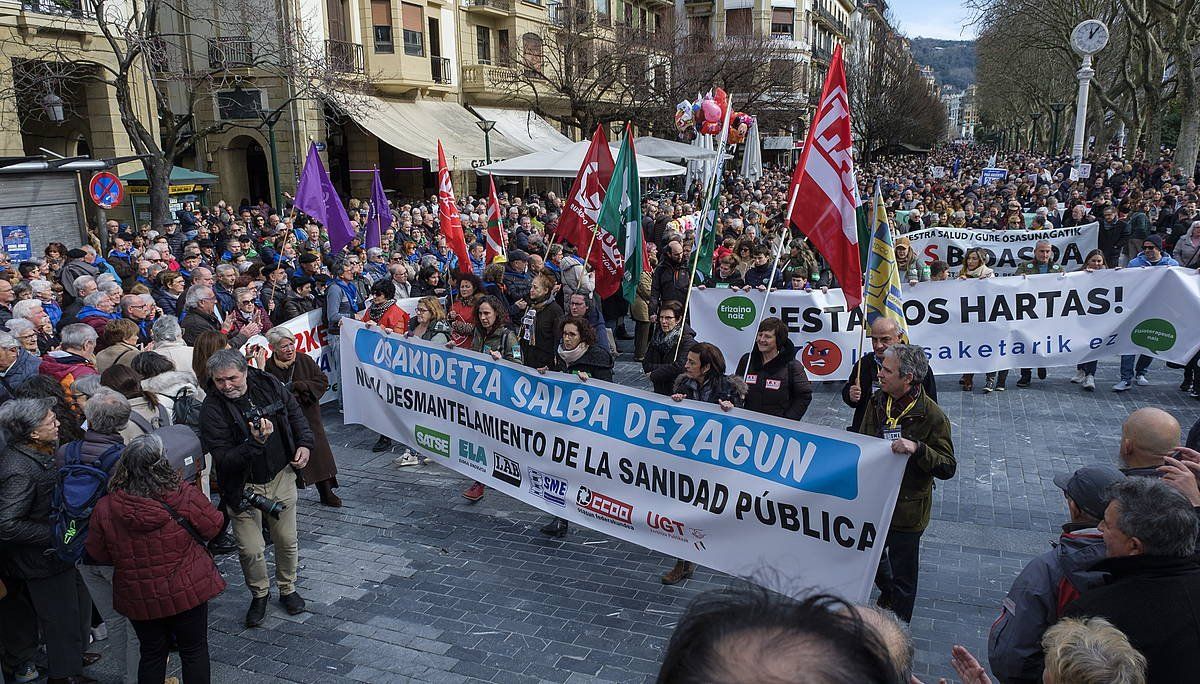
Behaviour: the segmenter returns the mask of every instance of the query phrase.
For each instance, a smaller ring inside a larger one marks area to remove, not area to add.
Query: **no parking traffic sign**
[[[89,184],[89,195],[96,205],[105,210],[111,209],[119,205],[125,196],[124,187],[117,176],[109,172],[99,172],[93,176]]]

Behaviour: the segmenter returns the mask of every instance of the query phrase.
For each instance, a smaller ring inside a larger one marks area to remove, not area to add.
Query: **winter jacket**
[[[30,377],[38,373],[43,359],[31,354],[23,348],[18,350],[18,354],[11,367],[0,375],[0,404],[14,397],[14,391]]]
[[[556,353],[553,361],[549,368],[553,370],[568,373],[585,373],[589,376],[599,380],[612,381],[614,360],[611,353],[597,345],[591,345],[575,362],[567,364],[563,358]]]
[[[57,477],[53,454],[39,451],[26,443],[9,443],[0,458],[0,575],[26,579],[34,579],[50,577],[71,569],[71,565],[49,552],[53,542],[50,516],[53,491]]]
[[[1104,617],[1128,637],[1131,645],[1146,657],[1148,663],[1147,682],[1170,684],[1184,684],[1196,681],[1200,665],[1200,567],[1194,557],[1180,558],[1146,555],[1103,559],[1093,570],[1109,573],[1105,583],[1085,593],[1068,607],[1064,615],[1068,617]]]
[[[660,327],[656,324],[642,363],[643,371],[649,374],[655,394],[671,395],[676,378],[680,377],[689,350],[696,344],[695,333],[691,328],[685,325],[680,333],[682,340],[677,337],[664,335]]]
[[[561,308],[553,299],[548,298],[538,303],[531,303],[522,316],[519,335],[524,365],[535,368],[548,367],[552,363],[559,340],[558,335],[558,327],[564,313]]]
[[[739,407],[743,406],[748,388],[745,382],[741,377],[734,375],[717,375],[708,379],[702,384],[682,374],[674,382],[671,394],[683,394],[685,398],[707,403],[717,404],[722,401],[728,401]]]
[[[393,304],[384,313],[379,320],[375,321],[379,326],[390,330],[398,334],[402,334],[407,331],[409,323],[410,317],[406,312],[397,305]],[[360,312],[357,317],[358,320],[365,321],[369,320],[370,313],[370,307]]]
[[[1117,266],[1121,251],[1125,248],[1131,232],[1128,224],[1124,221],[1119,219],[1110,223],[1100,220],[1099,225],[1098,248],[1103,252],[1108,267],[1113,268]]]
[[[742,355],[737,368],[737,375],[745,378],[748,388],[744,408],[757,412],[792,420],[801,420],[812,400],[812,389],[803,364],[795,358],[796,348],[788,339],[778,355],[764,366],[761,353],[756,346],[750,353]]]
[[[294,291],[290,291],[283,303],[282,309],[277,322],[281,323],[290,320],[308,312],[318,308],[318,303],[315,297],[311,296],[305,297],[300,296]]]
[[[77,315],[79,322],[87,324],[97,331],[97,335],[102,335],[109,320],[114,320],[122,316],[116,312],[107,313],[93,307],[84,305]]]
[[[178,370],[164,373],[146,379],[141,382],[142,389],[155,395],[157,402],[163,407],[174,422],[175,401],[182,396],[189,395],[198,403],[202,403],[206,397],[205,391],[200,388],[196,377],[191,370]]]
[[[1103,539],[1098,529],[1080,524],[1064,526],[1065,531],[1051,549],[1032,559],[1016,578],[1002,603],[1000,615],[991,626],[988,645],[988,658],[993,673],[1002,684],[1041,684],[1044,664],[1041,640],[1044,632],[1059,619],[1068,605],[1080,595],[1102,584],[1105,576],[1091,568],[1106,555]]]
[[[899,421],[902,436],[917,443],[917,451],[908,457],[892,519],[890,529],[901,532],[922,532],[928,525],[931,516],[933,479],[950,479],[957,472],[950,422],[938,405],[921,389],[915,399],[915,405]],[[886,404],[890,396],[880,389],[872,397],[857,433],[882,438],[885,427]],[[899,414],[900,410],[897,406],[892,413]]]
[[[223,332],[220,324],[215,315],[206,313],[196,308],[187,310],[187,315],[180,323],[183,334],[184,342],[190,346],[195,344],[196,340],[203,332],[212,331]],[[231,349],[240,349],[248,340],[247,336],[240,334],[227,334]]]
[[[1129,261],[1127,265],[1128,268],[1142,267],[1179,266],[1179,262],[1169,255],[1163,253],[1157,262],[1150,262],[1143,253],[1136,256]]]
[[[878,387],[878,364],[874,352],[869,352],[851,369],[850,378],[842,388],[842,397],[845,404],[855,409],[853,423],[847,428],[853,432],[862,422],[863,417],[870,402],[872,394]],[[937,389],[933,372],[931,368],[926,374],[922,384],[923,390],[931,400],[937,402]],[[863,391],[858,403],[850,400],[849,390],[853,383],[854,378],[858,378]],[[862,365],[861,374],[858,365]]]
[[[349,284],[349,295],[347,291],[346,284],[339,279],[330,281],[326,291],[324,306],[325,316],[329,334],[339,334],[340,326],[340,319],[344,316],[353,318],[357,313],[363,309],[366,293],[354,283]],[[353,294],[353,301],[349,298]]]
[[[489,334],[485,335],[480,327],[476,326],[471,342],[470,348],[475,351],[489,354],[493,351],[498,351],[504,359],[512,361],[515,357],[513,353],[515,347],[519,348],[518,336],[512,329],[506,326],[499,326]]]
[[[506,268],[503,281],[509,302],[515,302],[528,297],[532,281],[532,276],[529,271],[519,272]]]
[[[1176,242],[1172,256],[1177,260],[1179,264],[1188,267],[1200,267],[1200,242],[1193,244],[1191,237],[1185,235]]]
[[[164,502],[191,524],[197,534],[206,541],[214,538],[224,526],[224,517],[194,485],[184,484],[163,494],[161,500],[139,497],[119,489],[102,498],[93,513],[86,545],[87,553],[99,563],[113,565],[113,608],[131,620],[152,620],[175,615],[199,606],[220,594],[226,585],[207,550],[165,509]]]
[[[570,296],[576,293],[581,293],[590,297],[595,288],[594,280],[586,271],[582,258],[568,255],[563,257],[561,261],[559,278],[562,285],[563,300],[569,300]]]
[[[669,259],[664,259],[655,269],[652,275],[650,300],[649,304],[651,314],[656,315],[662,302],[671,301],[685,302],[689,280],[687,264],[672,264]]]
[[[102,373],[110,367],[116,365],[122,365],[131,366],[133,359],[140,351],[137,347],[123,342],[118,343],[107,347],[96,354],[95,364],[95,368],[98,372]]]
[[[1032,261],[1027,261],[1020,264],[1015,271],[1015,276],[1044,274],[1040,265]],[[1044,273],[1062,273],[1063,269],[1061,265],[1053,263],[1046,264]]]
[[[252,401],[254,406],[263,409],[276,405],[281,407],[270,415],[278,440],[271,438],[264,446],[251,438],[248,422],[238,401],[228,399],[214,388],[210,380],[205,390],[207,394],[201,413],[201,442],[205,452],[212,454],[223,500],[230,505],[240,501],[245,482],[261,484],[269,482],[291,462],[297,448],[303,446],[312,449],[314,445],[313,433],[294,395],[269,373],[253,368],[248,368],[246,399]],[[298,476],[298,487],[304,487]]]
[[[68,261],[60,271],[59,278],[65,291],[72,298],[76,298],[78,294],[73,282],[82,275],[89,275],[94,277],[99,274],[99,269],[95,266],[86,262],[83,258]]]
[[[162,288],[156,288],[152,290],[152,296],[156,304],[162,310],[163,315],[172,316],[178,316],[180,312],[177,306],[178,299],[177,295]]]
[[[39,373],[50,376],[59,382],[68,397],[72,396],[72,386],[77,379],[98,373],[92,361],[70,352],[61,350],[51,352],[45,355],[39,368]]]
[[[156,342],[153,351],[171,360],[176,370],[192,373],[192,365],[194,354],[193,348],[180,341],[172,341]]]
[[[259,335],[264,335],[272,327],[272,323],[268,314],[262,307],[256,305],[253,315],[249,321],[243,316],[240,310],[231,312],[225,321],[230,325],[229,335],[248,338],[252,336],[242,334],[240,331],[251,322],[257,322],[260,328]]]

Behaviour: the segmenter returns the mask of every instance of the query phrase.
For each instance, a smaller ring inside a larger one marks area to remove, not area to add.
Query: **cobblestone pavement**
[[[474,505],[459,496],[470,480],[434,465],[400,468],[391,464],[396,453],[372,454],[375,435],[358,426],[342,426],[339,413],[325,418],[339,463],[343,509],[321,507],[312,488],[301,494],[300,589],[312,612],[291,618],[273,601],[264,627],[248,631],[241,625],[248,598],[235,555],[220,562],[230,588],[212,603],[210,642],[216,682],[284,681],[301,682],[638,682],[651,680],[678,615],[697,593],[731,584],[731,577],[702,569],[683,586],[663,587],[657,577],[672,564],[666,556],[577,527],[562,541],[546,539],[536,531],[548,516],[493,491]],[[1012,386],[1004,393],[961,393],[954,377],[939,377],[940,402],[952,420],[959,465],[957,476],[937,489],[932,523],[923,540],[919,595],[913,624],[918,650],[917,674],[927,681],[949,675],[949,646],[961,642],[985,659],[987,630],[1010,581],[1031,556],[1044,550],[1066,514],[1061,494],[1051,483],[1052,473],[1115,459],[1121,421],[1135,408],[1148,405],[1164,407],[1189,427],[1200,414],[1200,405],[1177,391],[1179,373],[1156,366],[1151,372],[1152,385],[1117,395],[1109,390],[1117,371],[1115,362],[1102,364],[1100,390],[1090,395],[1068,382],[1069,369],[1050,369],[1050,378],[1022,391]],[[823,425],[843,427],[851,415],[835,393],[840,384],[821,384],[807,417]],[[645,384],[633,363],[620,363],[618,381],[631,385]],[[107,657],[90,674],[114,682]]]

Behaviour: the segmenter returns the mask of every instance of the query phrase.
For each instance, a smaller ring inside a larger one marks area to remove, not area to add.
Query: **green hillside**
[[[963,89],[974,82],[974,77],[976,58],[974,41],[954,41],[918,37],[911,39],[912,53],[917,63],[930,66],[934,69],[939,83],[952,85],[959,89]]]

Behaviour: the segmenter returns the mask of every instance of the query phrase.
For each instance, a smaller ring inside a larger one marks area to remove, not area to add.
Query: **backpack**
[[[81,461],[82,441],[78,440],[65,445],[64,464],[58,471],[52,498],[51,521],[53,536],[53,548],[57,557],[72,564],[82,558],[91,516],[97,503],[105,494],[110,473],[124,451],[124,444],[115,444],[109,447],[95,463],[85,463]]]
[[[149,421],[135,411],[131,412],[130,419],[143,433],[156,435],[162,441],[164,457],[180,475],[183,480],[189,482],[197,482],[205,466],[204,453],[200,440],[192,428],[183,424],[172,424],[165,408],[161,404],[158,408],[160,427],[154,428]]]

